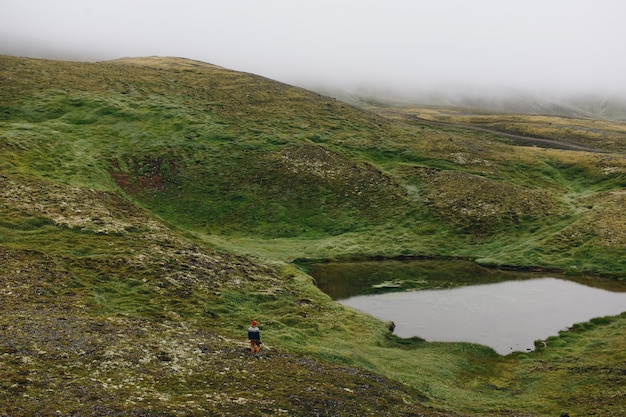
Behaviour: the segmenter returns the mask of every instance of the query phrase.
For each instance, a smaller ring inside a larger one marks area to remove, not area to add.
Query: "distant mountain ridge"
[[[518,99],[498,99],[464,98],[457,101],[450,100],[445,104],[450,105],[484,109],[490,111],[496,112],[538,115],[548,115],[575,118],[597,118],[614,121],[626,121],[626,100],[617,98],[603,98],[595,96],[582,96],[577,98],[567,99],[546,99],[526,97]]]
[[[320,87],[313,89],[319,92],[356,105],[367,107],[372,105],[376,107],[415,106],[427,106],[462,107],[486,112],[533,115],[545,115],[575,118],[593,118],[621,122],[626,122],[626,98],[615,95],[588,94],[569,97],[553,97],[519,93],[515,94],[463,94],[455,95],[448,92],[433,92],[421,94],[416,94],[412,96],[377,90],[345,90]]]

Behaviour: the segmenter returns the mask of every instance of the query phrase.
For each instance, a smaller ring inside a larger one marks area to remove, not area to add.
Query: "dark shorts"
[[[261,345],[261,341],[259,340],[250,340],[250,342],[254,345],[259,346]]]

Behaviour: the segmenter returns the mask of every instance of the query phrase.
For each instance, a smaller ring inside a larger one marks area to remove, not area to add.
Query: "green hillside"
[[[252,408],[266,415],[554,415],[564,411],[622,415],[626,393],[616,383],[623,379],[626,316],[599,319],[563,333],[546,348],[531,353],[501,357],[485,347],[397,339],[381,322],[339,306],[315,288],[310,277],[291,261],[404,256],[460,257],[491,266],[558,269],[570,274],[592,273],[621,287],[626,277],[625,165],[623,123],[572,118],[571,134],[536,118],[447,119],[411,109],[367,110],[271,80],[194,61],[170,58],[127,59],[98,63],[61,62],[1,56],[0,65],[0,281],[2,302],[0,360],[7,376],[0,384],[0,413],[12,415],[104,415],[247,415]],[[264,355],[254,359],[246,353],[245,330],[252,318],[259,320],[266,335]],[[542,139],[541,145],[516,140],[511,135]]]

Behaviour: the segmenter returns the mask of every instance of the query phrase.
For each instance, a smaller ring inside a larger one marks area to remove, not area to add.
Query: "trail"
[[[545,148],[598,153],[606,153],[606,151],[599,149],[591,148],[563,141],[558,139],[545,137],[520,135],[504,132],[498,130],[475,126],[467,124],[443,122],[426,119],[399,111],[391,109],[376,109],[375,112],[383,117],[401,119],[418,123],[439,126],[461,128],[501,136],[510,139],[520,146],[533,146]]]

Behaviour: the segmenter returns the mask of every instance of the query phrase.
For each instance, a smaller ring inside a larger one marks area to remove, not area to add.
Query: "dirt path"
[[[587,147],[575,144],[558,139],[546,137],[530,136],[514,134],[487,128],[474,126],[467,124],[440,122],[422,118],[396,110],[390,109],[378,109],[374,111],[380,115],[389,118],[399,119],[424,124],[440,126],[461,128],[505,137],[514,141],[516,145],[525,146],[533,146],[545,148],[579,151],[598,153],[604,153],[607,151]]]

